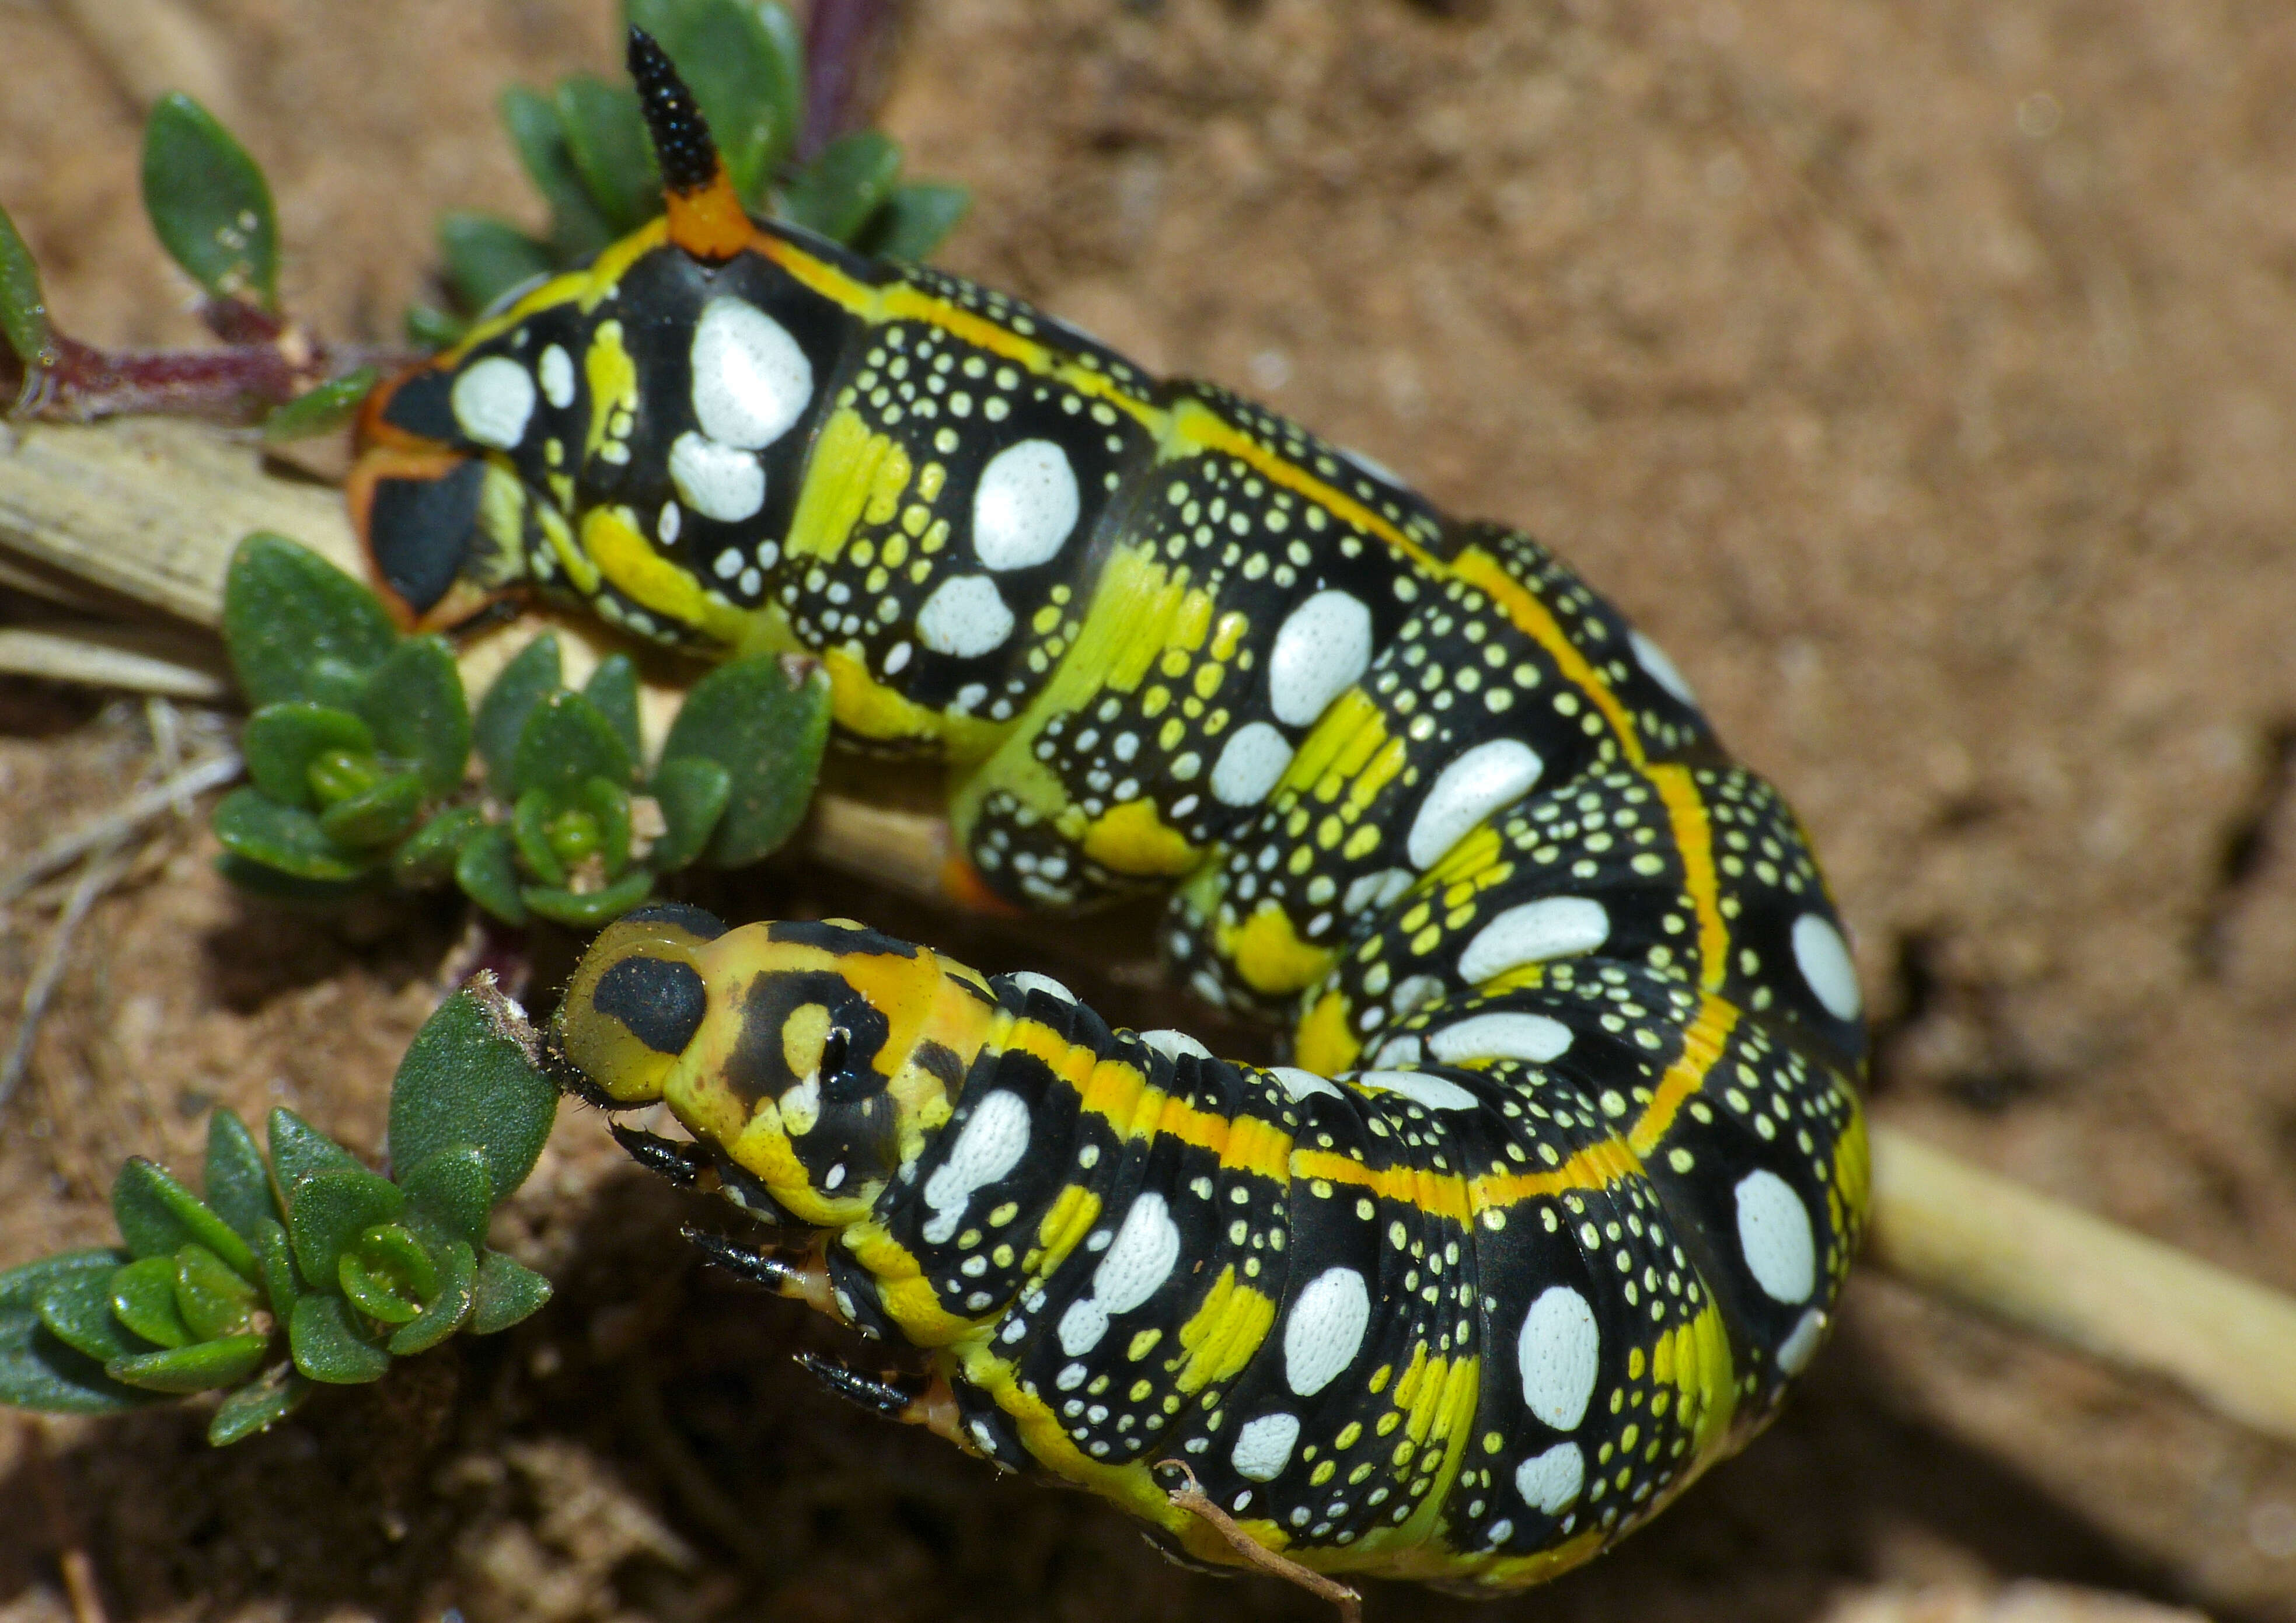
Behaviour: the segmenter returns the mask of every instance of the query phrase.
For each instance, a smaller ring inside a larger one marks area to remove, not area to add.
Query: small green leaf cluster
[[[867,253],[913,259],[928,256],[963,219],[971,198],[962,185],[903,180],[898,144],[873,130],[842,136],[802,167],[791,158],[804,114],[804,49],[799,27],[783,0],[625,0],[625,20],[652,34],[671,58],[709,124],[734,185],[751,211],[778,216]],[[503,94],[499,111],[521,164],[549,207],[549,228],[537,237],[491,215],[448,215],[439,224],[439,247],[456,313],[419,306],[408,312],[408,333],[417,342],[441,348],[456,341],[470,319],[534,280],[577,266],[662,211],[660,181],[633,88],[589,76],[574,76],[545,94],[516,86]]]
[[[430,1349],[458,1331],[487,1335],[526,1318],[549,1299],[548,1282],[486,1243],[489,1212],[529,1174],[551,1127],[558,1094],[534,1062],[531,1033],[513,1006],[487,984],[452,996],[419,1032],[393,1081],[389,1137],[398,1176],[387,1179],[289,1111],[270,1112],[267,1156],[236,1113],[220,1109],[210,1117],[201,1196],[153,1161],[130,1160],[115,1180],[111,1205],[123,1245],[49,1257],[0,1274],[0,1403],[56,1413],[103,1414],[176,1395],[225,1390],[208,1432],[219,1447],[258,1432],[303,1402],[315,1383],[355,1384],[381,1379],[393,1359]]]
[[[223,632],[241,686],[253,709],[242,742],[250,783],[223,799],[213,817],[228,874],[249,889],[292,899],[325,900],[381,883],[418,889],[452,881],[494,916],[519,925],[537,918],[593,930],[648,898],[660,876],[698,863],[724,867],[753,863],[783,843],[802,817],[828,737],[828,684],[818,668],[767,656],[717,668],[691,689],[650,773],[640,735],[637,669],[626,654],[603,660],[578,692],[565,686],[556,637],[540,636],[507,665],[472,711],[453,655],[438,636],[401,636],[370,591],[304,549],[278,537],[257,534],[241,544],[226,584]]]

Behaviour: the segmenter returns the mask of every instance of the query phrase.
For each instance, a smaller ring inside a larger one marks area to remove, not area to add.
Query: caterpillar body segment
[[[807,1225],[832,1312],[868,1332],[928,1349],[956,1441],[998,1463],[1084,1486],[1152,1522],[1194,1560],[1234,1562],[1215,1532],[1174,1505],[1154,1467],[1177,1458],[1252,1539],[1315,1570],[1429,1579],[1486,1594],[1539,1581],[1621,1537],[1760,1424],[1822,1339],[1862,1220],[1865,1146],[1848,1078],[1717,996],[1636,964],[1588,957],[1413,1012],[1374,1066],[1329,1075],[1219,1061],[1181,1033],[1115,1030],[1045,976],[990,977],[846,922],[754,924],[699,940],[641,914],[606,930],[577,972],[557,1028],[564,1053],[619,1103],[665,1102],[705,1146],[756,1177],[773,1203]]]
[[[1418,1578],[1490,1594],[1539,1581],[1605,1547],[1761,1424],[1822,1340],[1865,1219],[1862,1010],[1854,967],[1804,834],[1773,789],[1730,761],[1666,656],[1535,540],[1442,515],[1387,473],[1213,386],[1152,379],[1073,329],[990,290],[742,217],[689,104],[640,42],[632,56],[672,189],[669,216],[523,297],[370,401],[354,501],[379,580],[410,623],[447,626],[517,592],[571,595],[635,635],[716,653],[810,650],[830,671],[840,736],[852,747],[947,762],[960,894],[1068,910],[1150,887],[1173,889],[1163,951],[1205,998],[1294,1026],[1292,1068],[1229,1064],[1179,1033],[1116,1031],[1042,976],[994,977],[843,922],[725,927],[691,908],[644,908],[602,935],[570,986],[557,1035],[589,1098],[670,1106],[697,1147],[630,1136],[643,1160],[777,1225],[797,1256],[731,1262],[865,1331],[927,1350],[935,1384],[902,1411],[996,1462],[1088,1488],[1144,1518],[1193,1559],[1233,1565],[1231,1534],[1311,1569]],[[1192,1476],[1228,1528],[1183,1507],[1170,1483]],[[838,1388],[884,1409],[900,1394],[857,1378]]]

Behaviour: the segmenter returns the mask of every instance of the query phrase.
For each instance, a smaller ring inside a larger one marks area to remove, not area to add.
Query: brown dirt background
[[[1738,750],[1785,787],[1821,842],[1881,1024],[1875,1111],[1963,1154],[2288,1290],[2296,1280],[2296,12],[2264,0],[2161,5],[2144,0],[1484,0],[1439,11],[1390,0],[917,0],[885,116],[920,170],[971,183],[978,209],[944,260],[1078,320],[1152,365],[1227,381],[1396,466],[1450,507],[1527,523],[1669,647]],[[1320,1607],[1273,1586],[1184,1576],[1083,1497],[1017,1484],[812,1392],[784,1355],[831,1333],[701,1273],[674,1238],[682,1204],[620,1168],[594,1119],[571,1111],[505,1233],[562,1283],[553,1308],[505,1339],[461,1344],[218,1456],[183,1412],[55,1429],[53,1472],[0,1427],[0,1619],[60,1618],[58,1508],[119,1619],[581,1620],[1320,1618]],[[2296,1619],[2296,1453],[1866,1276],[1851,1288],[1844,1331],[1780,1426],[1619,1553],[1538,1594],[1480,1610],[1390,1586],[1374,1619],[1959,1619],[2004,1579],[2090,1586],[2257,1622]],[[488,108],[499,86],[615,61],[608,0],[372,0],[357,7],[253,0],[0,4],[0,195],[33,244],[68,330],[111,344],[187,341],[194,331],[135,202],[139,95],[181,82],[218,107],[266,165],[281,202],[293,307],[333,332],[385,336],[422,278],[437,210],[530,207]],[[193,1166],[206,1107],[288,1105],[372,1148],[388,1078],[458,928],[445,905],[321,924],[241,903],[212,878],[197,821],[171,831],[90,921],[0,1135],[0,1264],[104,1235],[103,1182],[128,1152]],[[1052,968],[1128,1022],[1204,1021],[1153,983],[1137,920],[1041,933],[972,927],[819,874],[774,868],[710,898],[736,914],[856,912],[1003,968]],[[20,683],[0,687],[0,866],[127,790],[151,758],[141,713]],[[20,904],[0,937],[0,1006],[13,1009],[53,915]],[[2021,1588],[1991,1616],[2134,1617]]]

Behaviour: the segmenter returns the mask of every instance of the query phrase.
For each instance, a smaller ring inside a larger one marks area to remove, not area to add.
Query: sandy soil
[[[1962,1153],[2285,1288],[2296,1287],[2296,12],[2261,3],[1474,0],[1443,9],[1390,0],[919,0],[887,119],[922,168],[972,183],[979,211],[945,258],[1077,319],[1152,365],[1228,381],[1397,466],[1450,506],[1529,523],[1666,643],[1739,751],[1784,784],[1820,840],[1882,1022],[1875,1111]],[[1168,1570],[1117,1518],[1078,1497],[1018,1485],[815,1394],[784,1356],[831,1332],[701,1273],[675,1241],[680,1202],[619,1168],[594,1119],[570,1113],[505,1234],[562,1282],[559,1302],[511,1337],[449,1350],[219,1457],[184,1413],[57,1429],[46,1472],[0,1427],[0,1619],[62,1616],[54,1552],[83,1544],[116,1618],[595,1619],[1319,1617],[1303,1597]],[[1852,1287],[1845,1332],[1777,1430],[1611,1561],[1480,1617],[1769,1620],[2150,1617],[2142,1601],[2256,1621],[2296,1619],[2296,1454],[1866,1277]],[[383,335],[424,274],[430,218],[447,207],[529,207],[488,105],[500,85],[613,61],[605,0],[376,0],[355,8],[249,0],[0,6],[0,184],[71,332],[108,343],[183,341],[193,330],[135,201],[139,93],[172,79],[227,111],[279,191],[295,307],[332,332]],[[169,832],[84,931],[0,1141],[0,1262],[101,1236],[108,1168],[131,1152],[193,1163],[205,1108],[285,1102],[372,1146],[388,1078],[458,926],[443,905],[320,924],[243,905],[211,878],[196,823]],[[130,785],[152,755],[140,714],[22,684],[0,687],[0,865]],[[782,868],[717,894],[730,911],[857,911],[1004,967],[1056,967],[1119,1020],[1195,1019],[1146,969],[1136,930],[989,931]],[[0,996],[12,1008],[50,927],[29,905],[0,934]],[[1375,1619],[1465,1617],[1466,1607],[1390,1588]],[[2112,1604],[2010,1578],[2120,1591]]]

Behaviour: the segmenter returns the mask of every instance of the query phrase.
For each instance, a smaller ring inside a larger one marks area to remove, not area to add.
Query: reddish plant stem
[[[252,423],[316,384],[369,365],[389,373],[414,364],[421,356],[394,348],[316,344],[299,327],[275,314],[235,299],[203,301],[201,318],[225,342],[217,348],[195,350],[108,351],[56,333],[52,338],[53,363],[27,376],[20,361],[0,349],[0,398],[15,400],[12,415],[79,422],[127,414],[161,414],[193,416],[232,423]]]
[[[864,126],[868,120],[875,70],[890,40],[898,9],[896,0],[814,0],[806,17],[806,113],[794,153],[800,162],[809,161],[835,138]]]

